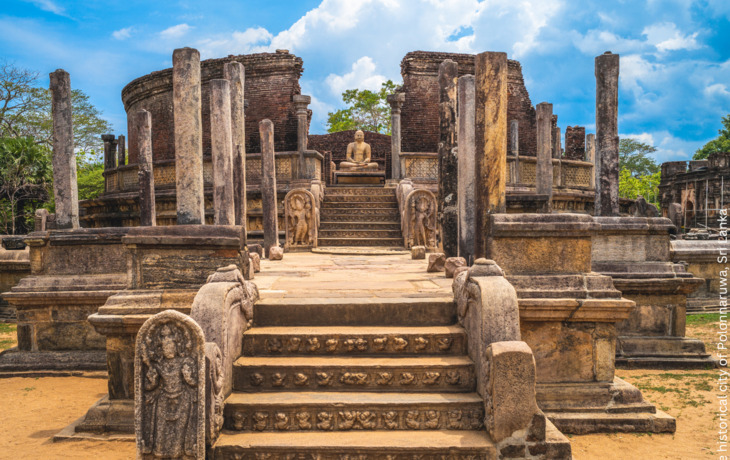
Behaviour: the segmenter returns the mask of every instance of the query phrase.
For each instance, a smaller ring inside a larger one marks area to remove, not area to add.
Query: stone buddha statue
[[[350,143],[347,148],[346,157],[345,161],[340,162],[339,169],[342,171],[377,170],[379,165],[375,162],[371,162],[371,149],[370,145],[364,142],[364,132],[358,129],[355,134],[355,142]]]

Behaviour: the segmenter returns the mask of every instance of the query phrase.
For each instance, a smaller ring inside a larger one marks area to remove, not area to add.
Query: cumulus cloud
[[[212,38],[206,38],[200,41],[197,45],[204,59],[218,57],[230,54],[243,54],[257,52],[268,51],[270,42],[273,37],[269,31],[262,27],[248,28],[244,32],[236,31],[229,36],[223,36]]]
[[[51,0],[26,0],[43,10],[62,16],[67,16],[65,9]]]
[[[670,51],[683,50],[693,50],[697,49],[701,46],[697,41],[698,32],[688,35],[682,34],[674,23],[665,22],[665,23],[654,24],[645,28],[642,33],[647,39],[647,43],[654,46],[658,52],[662,53]]]
[[[185,23],[182,23],[168,28],[160,32],[159,34],[162,38],[167,39],[174,39],[179,38],[187,34],[192,28],[192,27]]]
[[[343,75],[330,74],[325,78],[332,94],[338,96],[348,89],[358,89],[379,90],[382,83],[387,80],[384,76],[376,73],[376,66],[372,59],[367,56],[363,56],[353,63],[351,67],[351,71]]]
[[[131,37],[131,34],[133,30],[133,27],[126,27],[128,28],[123,28],[112,32],[112,37],[116,39],[117,40],[125,40]]]

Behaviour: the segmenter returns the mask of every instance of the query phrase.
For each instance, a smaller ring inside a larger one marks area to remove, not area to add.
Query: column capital
[[[391,94],[387,96],[387,102],[390,104],[392,113],[400,114],[401,109],[403,104],[405,100],[405,93],[401,92]]]
[[[293,95],[293,101],[295,105],[298,114],[306,111],[308,106],[311,102],[311,96],[307,95]]]

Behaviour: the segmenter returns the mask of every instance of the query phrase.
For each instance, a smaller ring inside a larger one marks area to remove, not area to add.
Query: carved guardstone
[[[407,195],[404,213],[405,234],[407,247],[418,246],[425,246],[431,250],[437,247],[436,199],[433,193],[427,190],[414,190]]]
[[[286,194],[284,201],[285,209],[285,216],[286,238],[285,246],[286,250],[309,249],[316,247],[317,243],[316,208],[314,195],[306,189],[295,189]]]
[[[136,341],[135,364],[135,427],[138,459],[158,458],[173,459],[205,459],[205,368],[204,333],[195,321],[186,315],[173,310],[168,310],[155,315],[146,321],[140,329]]]

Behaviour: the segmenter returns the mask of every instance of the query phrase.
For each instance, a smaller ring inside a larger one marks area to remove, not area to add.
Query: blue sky
[[[126,120],[121,100],[121,88],[134,78],[171,66],[172,49],[188,45],[200,49],[203,59],[285,48],[304,59],[303,93],[312,95],[314,116],[311,133],[324,133],[327,112],[340,107],[340,92],[350,88],[378,88],[385,79],[401,80],[399,62],[409,50],[432,50],[459,52],[506,51],[511,59],[520,60],[533,104],[552,101],[561,126],[584,125],[590,133],[594,130],[595,100],[594,57],[607,50],[621,54],[619,129],[621,136],[633,136],[658,147],[657,161],[689,159],[697,148],[717,135],[721,117],[730,113],[730,0],[484,0],[336,0],[256,1],[252,0],[192,1],[137,0],[111,1],[3,0],[0,15],[0,58],[40,72],[42,84],[47,85],[47,74],[59,67],[70,72],[73,87],[85,91],[120,135],[126,131]]]

